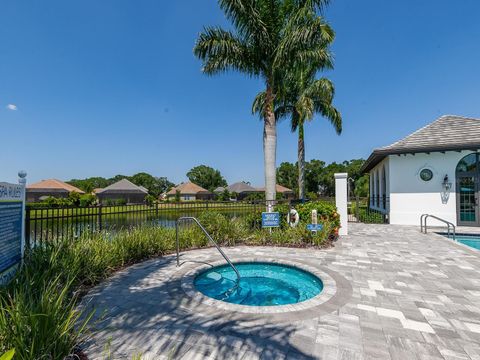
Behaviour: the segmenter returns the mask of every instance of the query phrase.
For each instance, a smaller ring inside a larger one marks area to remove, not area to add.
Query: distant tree
[[[221,174],[220,171],[208,166],[204,165],[200,165],[193,168],[186,174],[189,180],[194,183],[212,192],[216,187],[226,187],[227,183]]]
[[[142,186],[148,189],[149,194],[157,198],[164,192],[169,188],[175,184],[169,182],[167,178],[163,177],[155,177],[145,172],[141,172],[134,175],[128,178],[130,181],[139,186]]]
[[[278,184],[279,184],[291,189],[296,192],[298,185],[298,174],[297,170],[296,165],[288,162],[282,162],[276,171],[277,180]]]
[[[325,166],[325,162],[323,161],[313,159],[305,164],[305,186],[306,192],[315,193],[319,193],[320,178]]]
[[[227,189],[223,189],[225,190],[219,194],[218,195],[217,199],[220,201],[228,201],[230,198],[230,193]]]
[[[181,196],[180,190],[177,189],[175,192],[175,202],[180,202],[180,194]]]

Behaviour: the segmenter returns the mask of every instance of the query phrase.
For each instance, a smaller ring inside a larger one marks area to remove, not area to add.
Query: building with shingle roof
[[[97,197],[102,204],[114,204],[118,203],[135,204],[140,204],[145,202],[145,198],[148,194],[148,190],[143,187],[138,186],[127,179],[123,179],[102,189],[98,189],[96,192]]]
[[[50,197],[62,198],[66,198],[72,192],[76,192],[80,194],[84,194],[84,191],[76,187],[57,179],[48,179],[35,183],[31,184],[26,187],[26,202],[37,202],[42,201]]]
[[[198,185],[192,182],[186,182],[178,185],[174,187],[166,193],[166,198],[169,200],[174,200],[178,194],[180,201],[208,200],[212,200],[214,195],[214,194]]]
[[[251,186],[250,184],[243,181],[242,181],[234,183],[228,186],[227,189],[229,193],[234,194],[236,199],[238,200],[242,200],[244,199],[251,194],[254,194],[259,192],[259,190]]]
[[[480,119],[449,115],[445,115],[403,138],[389,145],[375,149],[362,167],[362,171],[370,174],[370,207],[387,214],[391,224],[400,224],[417,225],[423,213],[434,215],[458,225],[480,226],[479,192],[480,176],[479,154],[480,150]]]

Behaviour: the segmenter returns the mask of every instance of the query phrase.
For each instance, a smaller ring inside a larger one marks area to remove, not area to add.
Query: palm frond
[[[232,22],[239,34],[246,38],[253,36],[257,37],[261,41],[268,41],[269,37],[269,31],[259,11],[258,5],[258,1],[252,0],[219,0],[220,7],[224,12],[227,18],[232,21]]]
[[[237,70],[257,77],[261,71],[255,62],[255,56],[253,52],[243,40],[231,32],[220,28],[208,27],[200,34],[194,49],[194,54],[203,61],[203,72],[209,75],[230,70]]]

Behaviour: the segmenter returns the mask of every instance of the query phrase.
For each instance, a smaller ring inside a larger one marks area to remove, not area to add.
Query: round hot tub
[[[253,306],[272,306],[294,304],[308,300],[320,294],[323,289],[323,284],[320,278],[302,269],[288,265],[262,262],[250,262],[234,264],[240,274],[240,281],[238,281],[236,273],[228,264],[211,268],[197,275],[194,281],[195,288],[203,294],[212,298],[230,303]]]

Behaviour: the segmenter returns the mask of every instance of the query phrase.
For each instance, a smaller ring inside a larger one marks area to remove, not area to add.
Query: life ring
[[[292,209],[289,210],[287,217],[287,222],[291,227],[295,227],[298,225],[300,218],[299,214],[298,214],[297,210],[296,210],[292,208]]]

